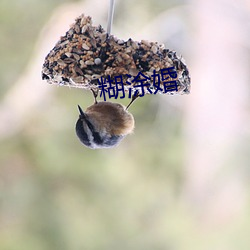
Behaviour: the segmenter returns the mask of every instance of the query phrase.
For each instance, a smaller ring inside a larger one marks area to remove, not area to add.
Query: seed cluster
[[[133,87],[136,83],[127,84],[126,81],[132,82],[139,72],[150,78],[154,72],[160,74],[160,70],[165,68],[174,67],[177,73],[177,79],[168,78],[169,81],[173,80],[177,80],[177,87],[178,91],[167,92],[171,94],[185,94],[189,93],[190,87],[190,79],[188,70],[184,62],[182,57],[177,56],[175,52],[164,48],[164,45],[160,45],[156,42],[149,42],[144,40],[137,42],[131,39],[124,41],[106,33],[104,29],[100,26],[96,27],[92,25],[91,17],[82,15],[75,20],[75,22],[67,32],[65,36],[62,36],[55,46],[46,57],[43,65],[42,74],[42,78],[53,84],[90,89],[98,89],[98,81],[101,77],[106,78],[110,76],[112,80],[116,76],[122,75],[125,90],[132,88],[133,92],[137,89]],[[149,81],[151,90],[155,89],[152,81]],[[146,87],[144,93],[149,93]],[[164,93],[160,91],[156,93]]]

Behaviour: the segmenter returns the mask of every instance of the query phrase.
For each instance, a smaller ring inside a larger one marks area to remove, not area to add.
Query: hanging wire
[[[110,0],[110,4],[109,8],[108,17],[107,32],[109,34],[111,33],[113,18],[114,12],[115,0]]]

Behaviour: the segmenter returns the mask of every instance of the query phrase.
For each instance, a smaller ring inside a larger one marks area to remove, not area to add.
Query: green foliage
[[[39,0],[15,0],[11,1],[7,0],[1,0],[0,5],[0,33],[1,31],[0,40],[0,53],[1,57],[0,64],[0,96],[1,98],[10,85],[12,85],[25,68],[25,67],[34,48],[37,38],[42,26],[46,21],[55,7],[64,2],[70,2],[66,0],[52,0],[54,1],[46,0],[41,1]]]

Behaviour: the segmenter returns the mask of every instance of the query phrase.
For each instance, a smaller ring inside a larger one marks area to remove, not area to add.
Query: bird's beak
[[[84,118],[85,119],[86,118],[85,114],[79,105],[78,104],[78,109],[80,114],[80,118]]]

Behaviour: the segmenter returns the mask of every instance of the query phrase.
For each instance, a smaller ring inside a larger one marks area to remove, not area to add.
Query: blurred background
[[[192,82],[191,94],[186,96],[146,96],[136,101],[130,110],[136,121],[135,133],[129,136],[115,149],[91,150],[82,146],[75,135],[74,126],[78,117],[77,104],[85,108],[93,103],[92,93],[83,90],[49,85],[41,80],[41,70],[44,58],[81,12],[91,16],[95,25],[101,24],[106,29],[109,0],[72,1],[68,0],[1,0],[0,5],[0,250],[108,250],[112,249],[127,250],[223,250],[250,250],[250,85],[250,1],[245,0],[156,0],[116,0],[114,22],[112,33],[122,39],[128,39],[158,41],[184,57],[189,68]],[[126,105],[130,100],[116,100]]]

